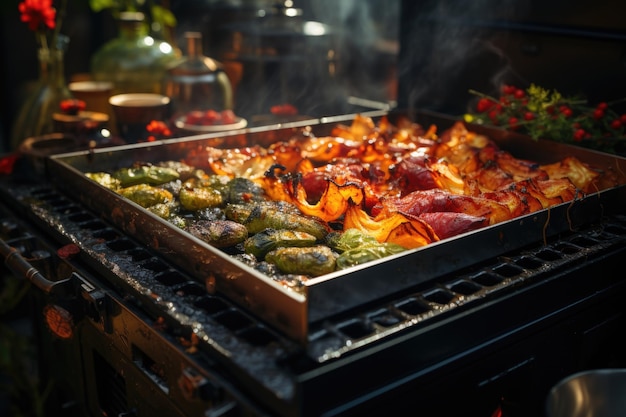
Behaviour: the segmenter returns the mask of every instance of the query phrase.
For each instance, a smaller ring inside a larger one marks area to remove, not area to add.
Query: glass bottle
[[[140,12],[121,12],[118,20],[119,32],[117,37],[107,42],[93,54],[90,64],[92,77],[97,81],[109,81],[113,83],[113,89],[112,94],[129,93],[161,93],[166,67],[177,58],[176,51],[169,43],[149,36],[149,29],[145,21],[145,15]]]
[[[48,134],[54,132],[55,125],[53,119],[53,114],[60,111],[60,102],[73,97],[66,82],[64,71],[64,55],[70,40],[67,36],[59,35],[56,49],[42,48],[38,49],[39,76],[32,92],[25,100],[18,114],[11,133],[11,148],[16,150],[25,139]]]
[[[166,75],[164,88],[165,94],[169,96],[172,101],[173,117],[180,117],[193,111],[201,111],[214,110],[218,112],[233,109],[233,95],[230,81],[220,62],[203,55],[202,46],[202,35],[198,32],[185,32],[187,48],[187,53],[168,67]]]

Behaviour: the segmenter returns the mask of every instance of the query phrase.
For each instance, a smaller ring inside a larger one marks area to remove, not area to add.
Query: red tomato
[[[221,113],[221,117],[223,125],[224,124],[233,124],[236,122],[237,118],[233,111],[231,110],[223,110]]]
[[[221,115],[220,113],[216,111],[211,109],[212,110],[207,110],[204,115],[204,120],[205,124],[214,124],[220,121],[221,121]]]
[[[200,124],[203,119],[204,115],[205,114],[201,111],[192,111],[188,113],[187,113],[185,117],[185,123],[190,124]]]

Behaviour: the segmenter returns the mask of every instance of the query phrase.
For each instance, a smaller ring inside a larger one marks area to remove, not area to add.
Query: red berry
[[[615,119],[610,123],[611,128],[616,129],[616,130],[621,128],[622,127],[622,123],[620,119]]]
[[[619,119],[620,119],[621,122],[625,124],[626,124],[626,114],[622,114]]]
[[[524,115],[524,120],[525,120],[529,121],[534,119],[535,117],[534,113],[530,112],[525,112]]]
[[[597,120],[598,120],[604,117],[604,110],[600,109],[595,109],[593,113],[593,118]]]
[[[503,94],[508,95],[513,95],[516,91],[517,89],[518,88],[512,85],[503,85],[502,90]]]
[[[574,141],[575,141],[579,142],[583,140],[587,134],[588,133],[584,131],[586,130],[581,129],[577,129],[574,133],[573,137]]]
[[[510,128],[513,130],[515,130],[519,128],[518,123],[518,119],[515,117],[510,117],[508,123],[509,121]]]
[[[492,108],[495,104],[492,100],[485,98],[481,98],[478,102],[476,107],[478,112],[485,112]]]
[[[560,112],[567,118],[571,117],[573,115],[573,111],[567,106],[563,105],[559,107]]]
[[[521,99],[525,97],[525,93],[524,90],[520,89],[516,89],[514,93],[514,97],[518,99]]]
[[[602,110],[606,110],[608,108],[608,104],[605,102],[601,102],[597,104],[597,109]]]

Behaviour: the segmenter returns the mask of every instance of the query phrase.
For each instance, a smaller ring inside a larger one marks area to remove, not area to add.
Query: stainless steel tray
[[[289,124],[247,129],[221,134],[209,134],[156,142],[53,155],[47,162],[47,174],[54,185],[77,198],[91,209],[183,269],[206,286],[208,291],[222,293],[295,340],[306,344],[311,324],[356,307],[411,288],[466,267],[547,239],[560,233],[601,220],[604,215],[623,211],[626,203],[626,185],[604,189],[570,202],[451,238],[380,260],[312,279],[306,282],[303,294],[293,291],[156,216],[134,203],[99,185],[85,176],[86,172],[109,171],[128,166],[136,161],[155,162],[180,159],[197,146],[239,146],[243,143],[268,144],[308,125],[317,136],[325,135],[338,123],[350,124],[355,115],[344,115],[336,117]],[[525,136],[479,126],[469,126],[473,130],[487,134],[516,157],[529,159],[542,163],[555,162],[567,156],[574,156],[596,167],[613,169],[620,173],[626,172],[626,159],[611,155],[549,141],[535,141]],[[447,116],[418,111],[410,117],[425,126],[435,123],[440,133],[457,120]],[[375,118],[387,113],[375,112],[368,114]],[[407,113],[388,113],[390,119]]]

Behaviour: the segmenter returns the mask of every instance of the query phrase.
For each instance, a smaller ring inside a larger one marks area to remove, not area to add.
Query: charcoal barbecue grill
[[[55,381],[53,411],[90,415],[137,415],[206,416],[239,415],[303,416],[425,414],[489,416],[498,409],[506,415],[541,415],[548,389],[561,378],[577,370],[606,365],[623,366],[623,346],[613,337],[623,325],[625,284],[621,275],[608,272],[619,270],[626,248],[625,185],[602,190],[579,200],[442,241],[414,251],[312,281],[304,294],[289,292],[214,249],[200,243],[140,207],[120,199],[85,176],[84,172],[125,164],[129,161],[168,159],[199,144],[222,145],[287,136],[307,125],[319,134],[354,117],[349,115],[279,126],[53,155],[46,159],[42,173],[19,169],[1,182],[1,251],[8,269],[32,282],[32,300],[44,374]],[[626,173],[624,158],[546,141],[536,142],[517,134],[478,127],[518,157],[546,155],[553,160],[571,154],[587,162]],[[412,118],[444,127],[454,119],[441,115],[417,112]]]

